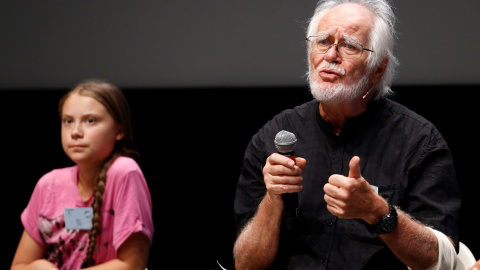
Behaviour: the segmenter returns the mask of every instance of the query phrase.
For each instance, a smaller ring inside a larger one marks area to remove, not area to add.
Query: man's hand
[[[264,181],[269,195],[273,203],[282,203],[281,194],[299,192],[303,187],[301,184],[303,180],[301,173],[306,164],[306,160],[303,158],[296,157],[294,161],[290,158],[277,153],[274,153],[269,156],[263,169]]]
[[[334,215],[340,218],[348,218],[346,219],[361,218],[371,224],[375,224],[378,222],[378,218],[384,214],[388,213],[388,204],[379,196],[373,191],[369,183],[362,177],[359,164],[361,159],[357,156],[355,156],[350,160],[349,167],[349,173],[348,177],[337,174],[330,175],[328,183],[324,187],[325,194],[324,199],[327,204],[327,209]]]

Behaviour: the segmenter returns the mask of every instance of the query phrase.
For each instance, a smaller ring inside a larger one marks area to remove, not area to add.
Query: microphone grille
[[[280,153],[286,153],[294,151],[296,145],[296,141],[297,141],[296,137],[293,133],[283,130],[282,130],[276,134],[274,142],[276,147]]]

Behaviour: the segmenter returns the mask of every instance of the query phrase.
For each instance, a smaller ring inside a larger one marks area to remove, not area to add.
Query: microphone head
[[[286,153],[293,152],[295,148],[297,140],[295,135],[293,133],[283,130],[282,130],[276,134],[274,142],[277,149],[280,153]]]

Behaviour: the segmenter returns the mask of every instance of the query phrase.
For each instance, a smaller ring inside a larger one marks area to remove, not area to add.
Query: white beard
[[[363,94],[366,89],[368,82],[370,71],[369,71],[357,82],[353,84],[348,85],[341,83],[332,84],[332,83],[323,82],[319,83],[319,82],[313,79],[315,72],[319,72],[316,70],[310,70],[309,77],[310,87],[310,91],[313,97],[317,100],[324,103],[332,104],[349,103],[358,97]],[[335,64],[329,63],[330,67],[335,66]],[[343,70],[337,66],[336,69]],[[318,67],[320,67],[324,64],[323,64]]]

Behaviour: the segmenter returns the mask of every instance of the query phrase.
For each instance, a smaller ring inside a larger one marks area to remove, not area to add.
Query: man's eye
[[[359,49],[357,47],[349,44],[348,45],[347,43],[346,48],[353,50]]]
[[[330,42],[326,39],[320,39],[322,40],[318,40],[317,44],[323,46],[329,46],[330,44]]]
[[[360,46],[355,44],[349,44],[344,42],[341,44],[343,48],[351,51],[356,51],[361,50]]]

